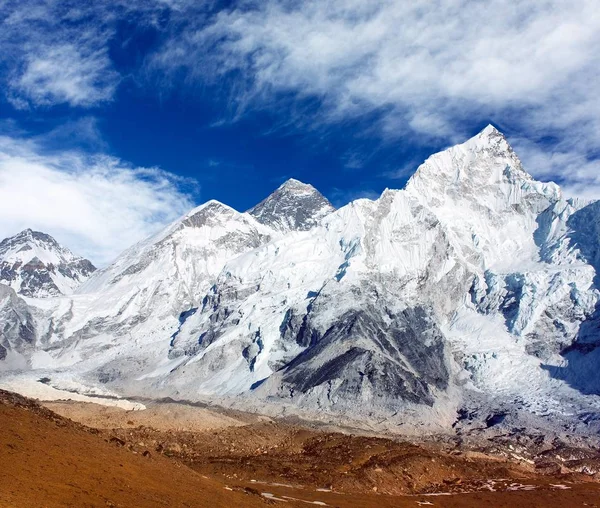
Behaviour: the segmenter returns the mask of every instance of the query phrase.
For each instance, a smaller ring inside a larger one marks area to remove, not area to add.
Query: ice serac
[[[195,209],[151,239],[134,246],[109,267],[93,275],[73,296],[54,299],[36,307],[36,349],[52,359],[44,366],[53,378],[76,378],[85,385],[105,385],[115,392],[195,399],[235,396],[235,402],[260,405],[267,401],[300,411],[335,412],[357,417],[364,422],[382,421],[447,428],[482,424],[491,413],[502,412],[513,426],[529,426],[529,417],[576,431],[591,431],[590,421],[600,421],[599,329],[600,210],[598,203],[564,199],[557,184],[538,182],[528,174],[503,135],[490,125],[471,140],[430,157],[421,165],[403,190],[386,190],[378,200],[359,199],[335,211],[307,185],[291,180],[247,214],[213,201]]]
[[[312,185],[306,184],[294,179],[289,179],[272,194],[247,212],[253,216],[261,223],[279,231],[306,231],[318,224],[320,220],[335,209],[330,202],[318,191]]]
[[[0,283],[10,286],[19,294],[28,297],[45,297],[70,294],[96,270],[89,260],[76,256],[68,249],[62,246],[53,238],[47,234],[27,229],[16,235],[5,239],[0,244]]]

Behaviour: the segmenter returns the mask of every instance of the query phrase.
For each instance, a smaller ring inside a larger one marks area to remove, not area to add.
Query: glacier
[[[37,296],[0,286],[0,314],[3,318],[0,358],[1,377],[45,376],[57,387],[74,386],[128,396],[212,401],[265,412],[306,415],[398,428],[444,431],[501,420],[504,425],[530,425],[580,433],[597,433],[600,426],[600,247],[600,202],[565,198],[557,184],[536,181],[526,171],[504,136],[490,125],[472,139],[427,158],[402,190],[386,190],[377,200],[359,199],[337,210],[312,186],[290,179],[256,207],[243,214],[215,200],[199,206],[156,235],[130,248],[108,267],[93,273],[71,293]]]

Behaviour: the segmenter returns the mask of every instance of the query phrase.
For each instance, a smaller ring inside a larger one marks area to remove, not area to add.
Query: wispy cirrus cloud
[[[273,130],[310,133],[350,125],[381,146],[389,142],[407,146],[455,144],[490,121],[506,132],[534,176],[556,179],[572,191],[600,196],[600,185],[595,178],[600,147],[600,97],[594,85],[600,81],[600,9],[596,0],[449,0],[400,2],[393,0],[323,2],[319,0],[240,0],[223,5],[211,0],[102,0],[90,3],[71,0],[8,0],[0,3],[0,77],[9,100],[18,108],[45,108],[62,104],[78,108],[98,107],[112,100],[123,78],[111,52],[111,43],[128,44],[129,34],[119,33],[119,25],[125,22],[131,31],[151,27],[156,36],[155,43],[126,74],[158,94],[210,85],[211,97],[222,106],[223,122],[236,120],[258,109],[273,112]],[[355,151],[341,155],[341,164],[359,170],[366,156],[359,142]],[[405,166],[396,171],[382,170],[386,175],[404,177]],[[320,134],[312,139],[327,139]]]
[[[0,135],[0,237],[10,236],[26,228],[38,229],[51,234],[77,253],[88,257],[101,266],[107,264],[131,244],[152,234],[193,207],[192,197],[181,188],[189,189],[195,184],[160,169],[134,167],[117,158],[104,155],[89,155],[76,151],[48,152],[40,142],[18,136]]]
[[[600,23],[596,2],[585,0],[540,2],[497,0],[490,1],[454,0],[403,2],[384,0],[369,2],[348,0],[332,3],[310,0],[302,2],[267,0],[239,2],[237,8],[217,14],[211,24],[198,27],[188,26],[167,42],[154,61],[168,68],[188,67],[192,73],[243,71],[247,94],[268,100],[273,92],[286,91],[322,97],[330,115],[364,114],[374,108],[391,108],[415,131],[448,133],[444,114],[452,105],[447,100],[505,107],[509,105],[541,105],[555,93],[557,87],[584,71],[595,74]],[[208,46],[215,66],[207,68],[206,50]]]
[[[0,3],[0,62],[8,100],[17,108],[47,107],[66,104],[72,107],[86,108],[99,106],[113,99],[115,92],[122,78],[110,54],[111,44],[117,39],[119,24],[127,23],[129,31],[153,27],[157,30],[166,30],[170,23],[162,18],[178,17],[184,10],[195,9],[194,2],[187,0],[100,0],[92,2],[82,2],[78,0],[6,0]],[[131,33],[121,38],[120,43],[126,42]]]
[[[72,106],[86,107],[93,106],[111,99],[118,83],[119,75],[113,70],[105,48],[97,50],[92,48],[83,48],[73,44],[62,44],[38,49],[27,55],[21,72],[16,71],[8,83],[11,90],[9,99],[16,108],[24,108],[32,104],[36,106],[46,106],[63,103],[67,103]]]
[[[342,122],[367,116],[378,126],[378,135],[392,141],[436,139],[449,144],[463,140],[479,124],[492,120],[543,145],[545,150],[571,160],[570,166],[592,160],[600,145],[600,99],[593,84],[600,81],[600,8],[595,0],[548,0],[540,3],[527,0],[418,0],[413,2],[341,0],[337,2],[272,0],[248,0],[216,14],[210,23],[197,25],[191,19],[169,38],[150,63],[156,69],[192,80],[231,82],[230,92],[237,116],[256,107],[283,110],[303,127]],[[549,175],[539,156],[528,159],[529,151],[523,156],[532,173]],[[318,99],[318,113],[308,118],[298,102]],[[562,141],[560,147],[542,142],[550,136]]]
[[[114,33],[112,17],[101,8],[102,2],[91,8],[76,2],[51,0],[43,1],[36,0],[20,2],[9,0],[0,6],[0,44],[2,48],[2,60],[8,100],[19,109],[40,106],[44,107],[65,104],[75,107],[92,107],[111,99],[120,78],[108,55],[108,45]]]

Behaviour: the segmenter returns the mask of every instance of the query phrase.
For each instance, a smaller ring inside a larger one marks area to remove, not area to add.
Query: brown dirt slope
[[[405,443],[388,439],[327,432],[281,422],[232,414],[233,423],[211,417],[204,422],[192,420],[205,414],[201,411],[165,406],[145,415],[163,431],[139,425],[131,419],[132,413],[110,414],[93,404],[69,409],[71,416],[79,415],[86,422],[97,420],[101,429],[94,429],[69,420],[30,400],[11,393],[0,391],[0,507],[170,507],[328,506],[342,508],[401,508],[425,506],[448,508],[497,508],[600,507],[600,485],[580,475],[539,475],[532,469],[479,454],[444,450],[434,443],[430,445]],[[181,414],[197,428],[212,428],[193,432],[181,430]],[[116,428],[109,429],[111,420]]]
[[[119,446],[118,441],[108,442],[98,432],[61,417],[30,400],[0,389],[0,507],[55,507],[59,506],[86,507],[202,507],[265,506],[265,501],[254,495],[226,490],[222,483],[205,478],[177,462],[155,453],[149,456],[133,453]]]

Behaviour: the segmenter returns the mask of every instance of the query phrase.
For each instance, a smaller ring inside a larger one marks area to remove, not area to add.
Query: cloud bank
[[[135,168],[116,158],[103,155],[88,155],[73,151],[56,154],[46,153],[38,143],[12,136],[0,136],[0,237],[10,236],[28,227],[47,232],[76,253],[89,258],[99,266],[106,265],[126,248],[155,232],[193,207],[190,197],[181,190],[182,181],[173,175],[155,168]]]

